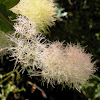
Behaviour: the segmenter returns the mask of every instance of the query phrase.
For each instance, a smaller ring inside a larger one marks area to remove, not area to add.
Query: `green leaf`
[[[7,0],[0,0],[0,3],[2,3],[6,1]]]
[[[7,12],[6,7],[2,4],[0,4],[0,30],[4,31],[5,32],[11,31],[13,28],[11,24],[11,22],[10,22],[8,17],[10,16],[9,12]]]
[[[20,73],[19,72],[15,73],[17,74],[16,79],[17,80],[21,79],[20,78]]]
[[[20,1],[18,0],[2,0],[2,3],[6,6],[7,10],[8,10],[14,6],[18,4],[17,3]]]
[[[7,36],[3,33],[5,32],[0,31],[0,48],[2,48],[9,47],[11,42],[12,41],[8,40]]]
[[[95,94],[94,98],[100,98],[100,90],[99,92]]]

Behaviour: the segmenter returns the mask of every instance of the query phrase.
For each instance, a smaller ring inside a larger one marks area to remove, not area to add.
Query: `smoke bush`
[[[15,13],[20,14],[25,16],[30,20],[36,23],[37,26],[36,27],[37,31],[44,31],[44,32],[48,29],[48,25],[50,28],[53,24],[54,26],[54,22],[56,19],[56,9],[57,9],[54,4],[51,0],[20,0],[20,2],[14,7],[9,10],[13,11]]]
[[[47,81],[45,82],[50,83],[53,85],[57,83],[58,84],[66,85],[66,83],[69,87],[76,88],[78,91],[80,87],[80,85],[84,85],[91,77],[96,70],[95,66],[94,68],[94,63],[91,62],[91,59],[92,55],[85,52],[84,48],[82,48],[79,44],[77,45],[69,44],[65,46],[64,47],[63,43],[57,42],[51,42],[45,39],[40,33],[41,29],[43,32],[48,26],[52,26],[53,25],[55,20],[56,20],[54,16],[55,15],[56,7],[54,7],[54,4],[49,0],[20,0],[19,4],[17,4],[14,8],[10,9],[14,12],[23,15],[19,15],[16,20],[15,18],[16,23],[14,25],[15,31],[13,35],[13,36],[10,37],[11,40],[15,42],[17,46],[9,48],[12,50],[12,58],[13,56],[16,60],[16,63],[20,63],[22,65],[22,69],[26,69],[30,67],[32,68],[32,71],[31,76],[35,76],[37,75],[42,76],[43,81]],[[18,36],[15,35],[18,34]]]
[[[21,15],[17,16],[17,18],[13,21],[16,21],[16,23],[14,23],[15,33],[15,35],[21,33],[19,34],[23,36],[24,35],[30,38],[34,35],[38,34],[38,32],[36,30],[36,26],[35,22],[30,21],[27,17]]]
[[[85,84],[90,78],[90,76],[94,73],[96,69],[94,67],[94,63],[91,63],[91,59],[92,55],[88,54],[86,54],[83,48],[82,49],[80,45],[74,45],[70,44],[65,47],[64,47],[62,43],[58,42],[55,42],[51,44],[48,48],[48,50],[46,50],[43,52],[42,53],[39,58],[40,58],[42,63],[43,63],[42,76],[45,81],[47,81],[47,83],[56,84],[54,83],[62,84],[62,85],[66,84],[70,87],[76,88],[78,91],[80,87],[81,84],[81,86]]]

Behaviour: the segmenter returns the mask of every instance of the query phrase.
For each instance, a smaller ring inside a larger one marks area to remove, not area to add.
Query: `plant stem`
[[[8,74],[3,75],[3,77],[7,76],[7,77],[3,79],[0,83],[1,84],[10,78],[15,71],[17,74],[18,70],[18,68],[21,66],[17,66],[16,69],[13,70],[13,71],[6,73]]]
[[[100,81],[100,78],[98,76],[94,75],[91,75],[94,77]]]
[[[12,27],[14,25],[8,20],[4,17],[2,13],[0,13],[0,16],[4,18]]]
[[[3,77],[9,76],[8,75],[13,73],[13,71],[12,71],[8,72],[8,73],[3,75]]]
[[[0,15],[0,16],[4,18],[12,27],[14,27],[12,23],[8,20],[7,21],[7,17],[6,19],[2,14],[1,12]],[[37,44],[36,41],[33,40],[29,38],[25,35],[22,35],[25,37],[30,40],[36,44]],[[39,43],[38,45],[40,46]]]
[[[9,76],[3,79],[0,83],[1,84],[11,77],[11,75],[9,75]]]

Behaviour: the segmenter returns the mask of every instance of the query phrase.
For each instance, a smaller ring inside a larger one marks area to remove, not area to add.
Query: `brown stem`
[[[14,27],[12,23],[3,16],[1,12],[0,15],[0,16],[4,18],[12,27]],[[36,44],[37,44],[35,41],[29,38],[25,35],[22,35],[25,37],[30,40]],[[39,46],[40,46],[40,45],[39,44]]]
[[[36,89],[34,90],[39,89],[37,90],[41,91],[42,96],[45,98],[47,98],[47,96],[43,89],[42,89],[34,83],[33,83],[30,81],[28,81],[28,84],[32,85],[33,89]]]
[[[4,17],[2,13],[0,13],[0,16],[4,18],[4,20],[6,20],[13,28],[13,24],[8,20]]]

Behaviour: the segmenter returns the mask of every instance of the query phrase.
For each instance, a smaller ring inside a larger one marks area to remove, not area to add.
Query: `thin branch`
[[[72,5],[73,5],[73,4],[71,0],[68,0],[69,4]]]
[[[7,21],[7,17],[6,19],[0,12],[0,16],[4,18],[12,27],[14,27],[12,23],[8,20]],[[30,40],[36,44],[37,44],[35,41],[29,38],[25,35],[22,36],[26,37],[29,41]],[[40,46],[39,43],[38,45]]]
[[[42,96],[45,98],[47,98],[47,96],[43,89],[42,89],[34,83],[33,83],[29,81],[28,80],[28,85],[29,83],[32,87],[32,94],[37,88],[40,92],[41,91]]]
[[[99,82],[100,80],[100,78],[98,76],[94,75],[91,76],[96,77],[94,78],[98,79]]]
[[[4,17],[2,13],[0,13],[0,16],[4,18],[5,21],[7,21],[13,28],[13,24],[8,20],[7,20],[8,19]]]
[[[3,77],[6,77],[6,78],[3,79],[3,80],[0,81],[0,86],[3,82],[7,81],[9,78],[12,77],[12,74],[17,71],[20,66],[17,66],[16,69],[10,72],[7,73],[8,73],[3,75]],[[6,76],[7,76],[7,77]]]

